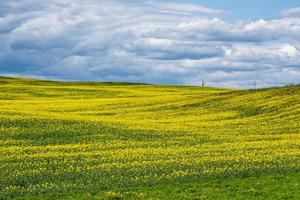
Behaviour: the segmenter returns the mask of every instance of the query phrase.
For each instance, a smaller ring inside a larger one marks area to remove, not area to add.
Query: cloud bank
[[[38,3],[34,0],[12,1],[0,1],[0,74],[5,75],[11,74],[23,76],[35,76],[57,80],[121,81],[174,84],[199,85],[203,79],[211,86],[240,87],[250,87],[255,79],[261,87],[280,85],[300,82],[300,8],[295,8],[283,11],[279,17],[274,19],[263,19],[255,21],[231,21],[225,20],[226,11],[212,9],[197,5],[182,3],[172,3],[153,1],[115,1],[93,0],[46,0]]]

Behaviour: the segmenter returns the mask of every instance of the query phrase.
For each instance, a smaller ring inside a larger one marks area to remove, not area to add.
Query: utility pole
[[[206,86],[205,85],[205,81],[203,79],[202,81],[202,87]]]
[[[253,87],[254,85],[254,90],[256,90],[257,84],[256,80],[255,82],[254,80],[254,84]]]

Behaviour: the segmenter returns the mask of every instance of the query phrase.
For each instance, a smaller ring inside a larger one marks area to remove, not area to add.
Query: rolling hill
[[[116,83],[68,83],[40,80],[0,77],[0,199],[18,198],[23,199],[50,199],[54,198],[73,199],[237,199],[300,199],[300,85],[254,90],[237,90],[218,88]]]

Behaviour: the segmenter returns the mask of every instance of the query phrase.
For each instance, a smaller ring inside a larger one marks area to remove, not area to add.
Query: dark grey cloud
[[[26,76],[34,76],[64,80],[132,81],[154,83],[170,83],[199,85],[204,78],[209,84],[216,86],[226,86],[249,87],[255,78],[261,86],[267,86],[300,82],[300,25],[299,8],[286,10],[276,19],[263,19],[255,21],[226,21],[223,17],[227,11],[210,9],[202,6],[184,3],[173,3],[154,1],[127,1],[81,0],[74,1],[68,0],[50,0],[42,1],[37,4],[35,0],[12,1],[0,1],[0,75],[11,74]]]

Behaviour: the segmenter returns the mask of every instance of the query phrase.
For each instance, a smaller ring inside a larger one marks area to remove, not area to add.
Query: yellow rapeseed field
[[[63,83],[1,77],[0,82],[0,199],[19,197],[23,195],[30,195],[100,190],[107,191],[107,196],[115,194],[109,190],[134,187],[148,187],[161,184],[183,183],[197,181],[208,178],[245,177],[266,174],[281,174],[300,171],[300,86],[293,86],[256,90],[236,90],[200,87],[158,86],[151,85],[112,83]]]

